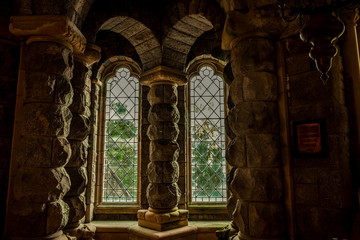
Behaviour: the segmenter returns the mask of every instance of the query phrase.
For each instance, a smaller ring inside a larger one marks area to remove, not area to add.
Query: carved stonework
[[[151,124],[146,132],[150,140],[149,154],[150,162],[147,167],[147,173],[150,184],[147,186],[146,194],[149,205],[149,210],[140,210],[138,213],[138,224],[141,226],[161,231],[188,225],[188,210],[179,210],[177,208],[181,194],[181,192],[177,184],[179,176],[179,166],[177,160],[179,153],[179,147],[177,140],[179,133],[178,123],[180,116],[177,106],[178,99],[177,86],[186,84],[185,73],[161,66],[142,74],[140,81],[141,84],[150,86],[150,90],[147,97],[151,106],[148,115],[148,120]]]
[[[87,99],[91,99],[91,81],[89,77],[91,74],[90,67],[92,64],[100,59],[100,48],[94,45],[90,45],[88,44],[84,54],[77,54],[75,57],[74,72],[72,82],[74,93],[74,98],[72,103],[69,108],[73,116],[73,119],[70,126],[70,132],[68,137],[72,151],[72,155],[68,163],[65,168],[69,175],[72,184],[69,192],[65,195],[64,200],[69,206],[69,216],[68,225],[65,227],[64,232],[77,239],[91,240],[95,233],[96,228],[80,224],[81,220],[85,217],[86,211],[86,197],[85,193],[88,183],[88,177],[87,165],[89,142],[89,136],[91,129],[90,116],[90,103]]]
[[[74,58],[76,59],[74,60],[81,62],[86,66],[88,67],[92,66],[95,62],[99,61],[101,57],[101,48],[93,44],[87,44],[84,52],[79,54],[75,54]]]
[[[80,31],[72,21],[66,16],[44,15],[35,15],[33,16],[15,16],[11,17],[11,22],[9,28],[11,33],[27,41],[28,44],[35,41],[52,41],[60,43],[74,50],[72,51],[77,54],[84,53],[86,46],[86,39]]]
[[[186,77],[185,73],[181,71],[177,70],[164,66],[159,66],[147,71],[141,75],[140,84],[150,86],[154,85],[163,84],[167,84],[177,86],[187,85]]]

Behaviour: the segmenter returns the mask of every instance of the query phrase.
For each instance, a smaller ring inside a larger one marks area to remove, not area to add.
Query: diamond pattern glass
[[[226,202],[226,176],[225,147],[224,109],[224,84],[222,78],[214,73],[214,70],[209,66],[204,66],[200,68],[199,74],[193,77],[190,82],[191,120],[191,172],[192,188],[191,190],[192,202]]]
[[[104,166],[103,185],[103,202],[120,202],[137,203],[137,176],[138,154],[138,114],[139,83],[138,79],[131,76],[130,70],[126,68],[119,68],[114,76],[107,81],[106,105],[105,136]]]

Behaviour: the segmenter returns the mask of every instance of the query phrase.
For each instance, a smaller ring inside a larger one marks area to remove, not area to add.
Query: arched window
[[[224,122],[225,114],[224,93],[225,95],[224,82],[220,73],[216,71],[216,68],[212,63],[206,63],[197,64],[196,70],[192,65],[193,70],[190,78],[189,87],[190,133],[189,149],[190,151],[190,158],[191,192],[190,202],[226,202],[227,197],[226,180],[225,140],[225,127]]]
[[[133,68],[122,63],[113,65],[109,67],[112,70],[105,77],[101,110],[102,109],[103,136],[102,173],[102,189],[100,201],[104,203],[137,203],[138,199],[138,152],[139,108],[139,81],[137,74],[133,74]]]

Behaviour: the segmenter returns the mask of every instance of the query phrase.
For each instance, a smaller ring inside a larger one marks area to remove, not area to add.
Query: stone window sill
[[[139,228],[146,234],[153,234],[162,235],[158,232],[150,229],[142,228],[137,225],[137,221],[92,221],[90,224],[96,227],[96,231],[95,240],[124,239],[133,239],[129,236],[134,229],[139,230]],[[195,239],[202,240],[217,240],[215,233],[218,230],[229,224],[230,221],[189,221],[189,225],[188,227],[192,228],[196,237]],[[160,232],[164,235],[170,235],[168,234],[175,230],[167,230],[169,231]],[[155,237],[160,239],[163,237]],[[162,239],[166,239],[169,237],[165,237]],[[192,239],[191,237],[188,239]]]

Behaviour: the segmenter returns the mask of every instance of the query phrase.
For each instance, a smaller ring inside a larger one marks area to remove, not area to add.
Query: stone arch
[[[161,52],[161,48],[158,40],[151,30],[139,21],[133,18],[125,16],[118,16],[109,19],[100,26],[99,30],[107,30],[112,31],[118,33],[124,37],[133,45],[137,52],[140,58],[142,65],[145,70],[150,69],[160,64],[162,56]]]
[[[205,32],[214,29],[218,38],[220,39],[225,16],[221,8],[216,1],[208,0],[188,0],[186,1],[179,1],[170,8],[167,11],[163,20],[164,34],[162,46],[163,54],[162,64],[167,66],[176,68],[182,70],[185,68],[186,57],[197,38]]]
[[[106,30],[114,32],[119,34],[129,41],[133,46],[138,54],[142,64],[144,70],[153,68],[161,63],[162,56],[160,44],[157,38],[153,32],[144,24],[138,20],[129,16],[121,15],[102,20],[102,24],[98,24],[95,26],[96,30],[95,31],[87,32],[90,37],[90,41],[95,41],[96,37],[96,33],[101,30]]]

